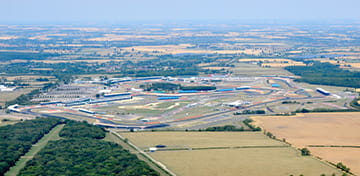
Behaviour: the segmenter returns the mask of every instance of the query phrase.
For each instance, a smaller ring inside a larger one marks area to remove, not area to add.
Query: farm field
[[[0,92],[0,106],[4,106],[7,101],[10,101],[15,99],[19,96],[23,94],[26,94],[30,92],[36,88],[22,88],[24,89],[17,90],[10,92]]]
[[[360,121],[360,112],[352,112],[350,113],[319,113],[299,114],[296,116],[263,116],[253,117],[255,124],[272,133],[280,139],[285,138],[290,143],[298,147],[306,147],[310,145],[320,145],[351,146],[360,146],[360,133],[359,129]],[[356,174],[360,174],[360,158],[355,154],[360,152],[360,148],[355,148],[321,147],[309,147],[310,151],[315,155],[319,157],[334,163],[341,162],[352,169],[350,170]]]
[[[120,135],[126,138],[131,142],[143,150],[149,147],[161,144],[166,145],[168,149],[179,149],[168,151],[158,151],[149,153],[151,157],[165,165],[170,170],[181,176],[194,175],[202,176],[203,175],[235,175],[260,175],[279,176],[298,175],[303,174],[307,176],[318,176],[322,174],[332,174],[341,175],[340,172],[331,166],[312,157],[305,156],[301,156],[300,152],[284,143],[271,139],[259,132],[138,132],[134,133],[120,133]]]
[[[254,58],[250,59],[240,59],[239,62],[244,63],[260,63],[261,61],[261,66],[270,67],[278,67],[295,66],[303,66],[307,65],[302,62],[294,61],[293,61],[289,59],[283,59],[279,58],[269,59],[257,58]]]
[[[278,67],[267,68],[263,67],[259,67],[258,65],[246,63],[236,63],[234,68],[229,69],[232,71],[233,71],[234,75],[247,76],[263,76],[265,72],[267,76],[268,75],[276,75],[293,76],[293,74],[287,71],[282,68]]]
[[[318,111],[346,111],[352,108],[350,103],[360,95],[355,90],[360,87],[360,74],[346,71],[360,71],[360,25],[350,21],[338,24],[297,24],[270,21],[252,24],[219,22],[213,24],[187,23],[141,24],[95,25],[89,24],[84,27],[73,25],[0,25],[0,85],[15,89],[11,92],[0,92],[0,127],[40,116],[57,117],[90,123],[111,129],[105,140],[117,142],[159,170],[161,175],[168,175],[159,166],[140,151],[148,152],[150,147],[162,144],[166,146],[148,154],[178,175],[207,175],[298,176],[343,175],[325,160],[334,163],[342,162],[356,174],[360,176],[360,113],[326,113],[289,115],[295,112]],[[248,132],[197,132],[225,125],[242,127]],[[250,132],[253,128],[243,121],[254,114],[259,114],[254,123],[267,131],[259,132]],[[313,156],[302,156],[297,148],[309,148]],[[30,153],[18,164],[23,164],[35,154]],[[60,158],[70,148],[66,147],[56,156]],[[269,138],[265,132],[273,133],[279,140]],[[16,98],[39,88],[35,94]],[[98,163],[108,166],[105,162],[92,162],[85,158],[86,163]],[[20,104],[6,109],[5,105]],[[61,163],[53,168],[61,168]]]
[[[270,140],[260,132],[241,132],[243,133],[235,132],[185,132],[146,132],[142,133],[121,133],[122,136],[128,139],[133,142],[139,147],[145,149],[154,145],[163,144],[169,146],[169,147],[174,146],[178,147],[183,146],[195,148],[216,147],[227,147],[250,146],[285,146],[285,144],[281,142],[273,140]]]
[[[340,161],[346,165],[348,167],[350,167],[352,173],[359,175],[360,167],[360,159],[355,156],[360,156],[360,149],[358,148],[354,148],[334,147],[309,147],[309,148],[313,154],[313,155],[320,156],[324,159],[331,162],[336,163]]]

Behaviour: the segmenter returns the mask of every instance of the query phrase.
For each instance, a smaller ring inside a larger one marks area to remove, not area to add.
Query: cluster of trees
[[[106,136],[106,132],[103,128],[89,124],[86,121],[80,122],[70,120],[66,120],[66,125],[59,134],[60,137],[71,138],[87,138],[102,139]]]
[[[300,102],[294,101],[283,101],[282,104],[300,104]]]
[[[39,140],[55,126],[61,122],[59,120],[52,118],[38,118],[34,120],[28,120],[11,125],[0,127],[0,175],[3,175],[9,168],[15,164],[15,162],[31,148],[32,144],[34,144]]]
[[[247,126],[253,131],[261,131],[261,128],[259,127],[257,127],[251,124],[253,121],[252,119],[246,119],[242,122]]]
[[[23,94],[16,98],[16,99],[9,101],[6,102],[5,105],[7,107],[14,104],[25,105],[37,104],[39,102],[32,102],[31,100],[42,92],[46,92],[57,87],[61,82],[63,83],[67,83],[71,81],[73,77],[69,76],[57,76],[59,80],[54,83],[52,82],[44,84],[42,88],[40,89],[36,89],[26,94]]]
[[[245,131],[243,127],[237,128],[236,126],[232,125],[224,125],[226,126],[221,126],[209,127],[204,130],[205,131]]]
[[[276,136],[274,135],[270,132],[266,132],[265,135],[269,137],[269,138],[276,139]]]
[[[39,89],[35,89],[30,92],[29,93],[20,95],[20,96],[13,100],[9,101],[6,102],[5,105],[7,107],[11,105],[17,104],[22,105],[29,105],[36,104],[35,102],[31,102],[31,100],[32,98],[40,93],[40,90]]]
[[[214,86],[183,86],[182,85],[181,90],[192,90],[205,91],[216,90],[216,87]]]
[[[296,75],[301,76],[301,78],[295,80],[313,84],[317,84],[337,86],[351,87],[356,88],[360,87],[360,72],[354,72],[347,70],[339,68],[339,66],[328,63],[314,62],[313,61],[312,65],[304,66],[293,66],[285,67],[285,69],[295,74]]]
[[[35,53],[17,52],[0,52],[0,61],[2,62],[7,61],[20,59],[23,60],[44,60],[49,58],[50,57],[54,57],[59,56],[58,54],[44,53]]]
[[[156,82],[152,83],[149,83],[140,85],[140,88],[144,89],[146,91],[158,90],[167,91],[171,91],[178,90],[181,86],[180,84],[176,84],[164,82]]]
[[[124,149],[116,143],[108,142],[100,139],[104,137],[105,130],[99,127],[96,127],[83,122],[69,121],[65,121],[66,125],[59,134],[64,138],[56,141],[51,141],[30,161],[26,165],[24,169],[20,171],[20,176],[31,175],[47,176],[48,175],[110,175],[138,176],[142,175],[153,176],[158,176],[159,174],[148,166],[145,162],[138,159],[135,155]]]
[[[164,82],[154,82],[156,83],[151,83],[140,85],[140,88],[144,89],[146,91],[158,90],[167,91],[184,90],[190,90],[205,91],[216,90],[216,87],[214,86],[183,86],[179,84],[170,83]]]
[[[198,75],[201,71],[201,69],[194,67],[190,68],[183,68],[167,70],[162,69],[154,70],[130,70],[123,72],[119,73],[123,76],[141,77],[156,76],[171,76],[190,75],[194,75],[192,76]]]
[[[346,167],[343,163],[340,162],[336,164],[336,167],[345,172],[350,173],[350,168]]]
[[[0,66],[0,71],[9,75],[35,75],[52,76],[61,75],[88,74],[103,73],[103,71],[96,70],[100,67],[99,66],[98,64],[91,64],[84,62],[77,62],[73,63],[69,62],[65,63],[53,63],[33,62],[25,62],[21,63],[15,63],[5,64]],[[45,70],[39,69],[33,69],[35,68],[50,68]]]
[[[249,114],[265,114],[266,113],[265,110],[253,110],[255,111],[251,110],[245,110],[241,112],[235,112],[234,115],[238,115]]]
[[[352,101],[351,101],[350,105],[358,110],[360,110],[360,106],[359,101],[360,103],[360,98],[356,98]]]
[[[50,80],[47,78],[38,78],[34,80],[37,80],[35,81],[42,82],[46,82]]]
[[[304,108],[303,109],[299,109],[294,112],[297,113],[303,113],[318,112],[355,112],[359,110],[353,109],[330,109],[320,108],[310,109],[312,110]]]
[[[139,61],[135,62],[129,61],[120,62],[116,61],[112,61],[104,63],[90,63],[85,60],[82,62],[51,63],[37,62],[28,61],[30,62],[16,63],[12,63],[0,65],[0,72],[10,75],[39,75],[48,76],[86,74],[107,74],[105,73],[118,74],[121,76],[144,77],[149,76],[168,76],[191,75],[199,75],[199,73],[204,73],[208,74],[215,73],[220,73],[223,71],[216,70],[202,69],[197,65],[201,63],[209,63],[215,61],[220,58],[213,58],[206,56],[181,56],[163,55],[151,60]],[[19,56],[14,55],[7,57],[12,59],[21,58],[30,58],[35,59],[31,54],[27,53],[27,54]],[[55,56],[50,54],[34,54],[39,56],[40,59],[46,59]],[[49,68],[47,69],[33,69],[35,68]],[[1,52],[0,54],[0,61],[1,59]]]
[[[57,87],[59,83],[58,83],[59,81],[55,83],[48,83],[44,84],[44,85],[41,89],[37,89],[33,90],[30,92],[29,93],[20,95],[20,96],[13,100],[9,101],[6,102],[5,105],[7,107],[14,104],[25,105],[30,105],[39,103],[37,102],[33,102],[31,101],[33,98],[41,93],[41,91],[45,91],[45,92],[49,90],[50,89]]]
[[[254,121],[250,119],[247,119],[242,122],[250,129],[244,129],[243,127],[237,128],[237,127],[233,125],[229,125],[219,126],[209,127],[203,130],[198,130],[201,131],[261,131],[261,129],[260,127],[256,127],[250,123]],[[272,139],[272,136],[268,136],[271,137]],[[270,134],[272,135],[271,132]]]
[[[154,59],[136,62],[128,61],[120,63],[115,63],[116,71],[122,76],[142,77],[149,76],[169,76],[192,75],[199,75],[199,73],[217,73],[222,72],[218,70],[214,70],[202,69],[197,65],[201,63],[206,63],[213,62],[219,58],[213,58],[206,56],[201,56],[197,55],[197,56],[192,55],[184,56],[162,55]],[[114,67],[113,63],[110,67]]]
[[[72,138],[70,139],[66,139],[55,141],[50,141],[47,146],[38,153],[32,160],[28,162],[25,168],[20,172],[19,176],[32,175],[46,176],[49,175],[105,175],[113,176],[117,175],[136,176],[143,175],[152,176],[156,176],[159,174],[151,169],[145,162],[141,161],[134,155],[125,150],[117,144],[89,138]]]
[[[310,151],[306,148],[302,148],[301,150],[300,148],[301,155],[304,156],[310,156],[311,155]]]

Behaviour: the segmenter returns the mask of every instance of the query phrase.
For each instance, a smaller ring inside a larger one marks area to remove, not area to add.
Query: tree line
[[[80,122],[65,120],[66,125],[59,134],[59,135],[64,138],[56,141],[51,141],[31,160],[26,164],[25,168],[20,171],[20,176],[37,175],[37,176],[58,175],[90,175],[95,176],[106,175],[113,176],[117,175],[132,176],[158,176],[159,174],[151,168],[143,161],[139,160],[137,156],[124,149],[118,144],[101,140],[105,137],[106,132],[103,128],[91,125],[84,122]]]
[[[61,122],[57,119],[49,118],[38,118],[34,120],[28,120],[11,125],[0,127],[0,175],[2,175],[12,167],[19,158],[28,152],[32,145],[36,143],[39,140],[55,126]]]
[[[89,124],[86,122],[80,122],[69,120],[67,120],[66,123],[65,127],[63,128],[59,134],[60,137],[71,138],[87,138],[102,139],[105,137],[106,133],[106,131],[102,128]]]
[[[328,63],[323,63],[315,61],[310,63],[306,66],[289,66],[284,68],[298,76],[301,76],[301,78],[295,80],[298,81],[314,84],[328,85],[335,86],[340,86],[356,88],[360,88],[360,72],[351,71],[339,68],[339,66]]]

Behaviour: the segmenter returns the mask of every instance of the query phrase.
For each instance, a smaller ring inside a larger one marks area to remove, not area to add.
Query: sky
[[[215,21],[248,20],[328,20],[326,21],[347,19],[360,21],[360,0],[0,0],[0,23],[49,23],[78,22],[91,23],[133,21],[171,21],[192,20]]]

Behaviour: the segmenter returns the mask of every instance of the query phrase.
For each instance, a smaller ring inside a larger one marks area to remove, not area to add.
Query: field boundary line
[[[360,148],[360,145],[306,145],[309,147],[319,148],[323,147],[334,148]]]
[[[274,146],[236,146],[226,147],[228,146],[220,147],[204,147],[198,148],[194,147],[178,148],[161,149],[157,149],[157,151],[174,151],[191,150],[208,150],[225,149],[243,149],[260,148],[287,148],[291,146],[285,145],[276,145]]]
[[[126,142],[126,143],[136,150],[142,155],[148,159],[159,167],[165,171],[169,174],[173,176],[176,176],[176,174],[169,170],[165,165],[158,161],[154,159],[149,155],[145,152],[143,151],[135,145],[129,141]],[[109,132],[111,133],[118,137],[122,140],[125,141],[125,138],[123,137],[119,134],[115,132],[111,131]]]

